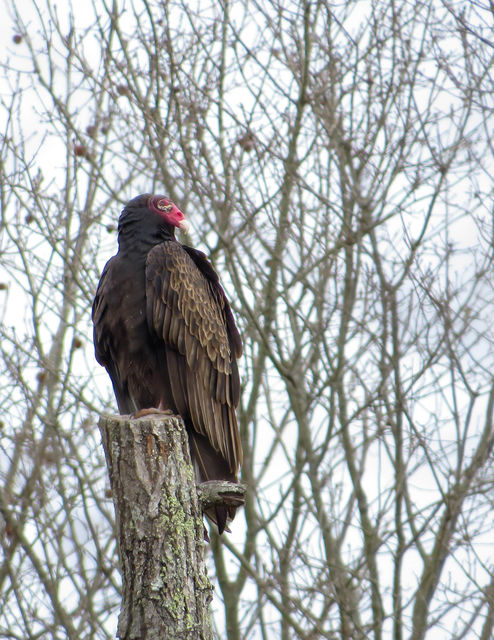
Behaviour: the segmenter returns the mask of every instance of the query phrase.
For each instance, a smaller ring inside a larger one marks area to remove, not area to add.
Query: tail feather
[[[227,463],[218,452],[214,450],[207,439],[196,432],[189,429],[188,433],[192,460],[198,481],[205,482],[212,480],[225,480],[230,482],[237,483],[238,481],[236,474],[231,472]],[[205,514],[217,527],[220,534],[224,531],[229,531],[227,524],[235,518],[236,506],[218,505],[205,511]]]

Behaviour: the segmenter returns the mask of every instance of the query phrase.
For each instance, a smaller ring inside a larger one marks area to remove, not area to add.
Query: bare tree
[[[89,309],[100,269],[115,247],[115,225],[122,203],[141,192],[164,192],[179,204],[196,227],[189,241],[208,252],[225,282],[245,341],[239,418],[245,453],[242,479],[251,488],[243,514],[237,515],[231,535],[211,536],[211,575],[216,581],[214,607],[217,636],[231,640],[257,638],[491,638],[494,624],[492,517],[493,376],[492,59],[492,11],[487,3],[327,2],[258,2],[104,1],[70,12],[47,0],[8,3],[13,29],[2,68],[0,294],[2,298],[0,503],[3,557],[0,563],[0,636],[15,638],[111,638],[115,632],[120,593],[112,511],[95,416],[114,409],[106,374],[93,363]]]

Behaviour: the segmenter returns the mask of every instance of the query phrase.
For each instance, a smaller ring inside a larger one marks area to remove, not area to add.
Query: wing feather
[[[236,358],[241,351],[241,343],[227,299],[219,283],[217,275],[202,253],[191,257],[189,248],[184,249],[178,242],[168,241],[156,246],[148,254],[146,264],[146,284],[147,318],[149,329],[164,344],[172,395],[177,408],[184,419],[189,420],[196,432],[207,438],[213,449],[222,455],[232,473],[236,475],[242,459],[242,451],[235,413],[235,407],[238,402],[239,384]]]
[[[98,362],[106,368],[111,379],[120,412],[126,414],[136,411],[138,407],[133,386],[128,384],[127,350],[129,346],[125,340],[128,335],[134,336],[142,321],[138,314],[130,313],[124,316],[117,312],[130,297],[128,283],[130,278],[135,275],[128,270],[122,269],[119,256],[115,256],[106,263],[99,282],[92,309],[95,355]],[[139,304],[133,304],[132,299],[127,307],[137,308]],[[126,349],[122,348],[124,341]]]

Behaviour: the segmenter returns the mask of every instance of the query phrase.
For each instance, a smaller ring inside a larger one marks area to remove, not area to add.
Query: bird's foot
[[[153,407],[141,409],[134,413],[133,417],[138,418],[143,417],[149,415],[174,415],[173,411],[169,409],[162,409]]]

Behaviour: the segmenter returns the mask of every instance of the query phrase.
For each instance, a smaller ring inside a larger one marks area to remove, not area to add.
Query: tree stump
[[[212,597],[212,586],[208,578],[204,558],[204,524],[195,486],[195,477],[191,463],[187,436],[182,420],[177,416],[150,415],[136,419],[126,416],[104,416],[99,421],[110,477],[114,502],[123,581],[123,599],[118,625],[117,636],[123,640],[193,639],[208,640],[213,639],[209,607]]]

